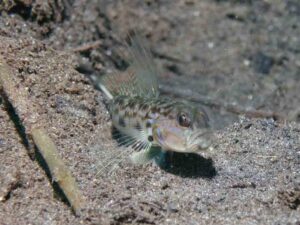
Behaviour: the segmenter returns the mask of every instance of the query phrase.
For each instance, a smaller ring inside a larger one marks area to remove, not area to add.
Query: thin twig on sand
[[[32,142],[36,146],[46,162],[51,174],[53,180],[58,183],[76,214],[79,214],[85,203],[84,198],[77,186],[77,185],[69,170],[59,155],[56,146],[47,133],[45,128],[47,123],[45,119],[40,115],[38,113],[37,106],[33,104],[28,97],[28,95],[24,88],[15,80],[16,78],[2,57],[0,57],[0,93],[3,99],[11,105],[16,113],[25,129],[26,138]]]
[[[102,41],[95,41],[93,42],[84,44],[84,45],[74,48],[70,51],[75,52],[83,52],[88,51],[92,49],[94,49],[98,47],[102,44]]]

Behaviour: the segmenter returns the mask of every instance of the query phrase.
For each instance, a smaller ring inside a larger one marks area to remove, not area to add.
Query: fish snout
[[[208,131],[201,131],[197,132],[192,135],[191,136],[188,141],[188,144],[192,150],[196,152],[198,151],[202,151],[207,149],[212,145],[213,141],[213,136],[212,132]]]

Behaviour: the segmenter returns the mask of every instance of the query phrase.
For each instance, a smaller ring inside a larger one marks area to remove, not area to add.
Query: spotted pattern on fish
[[[189,152],[193,152],[206,149],[210,144],[210,135],[208,123],[208,118],[204,110],[200,109],[189,102],[177,101],[173,99],[162,97],[159,94],[157,76],[159,72],[153,61],[149,50],[142,46],[139,38],[133,38],[130,51],[132,63],[126,71],[116,73],[104,76],[99,85],[100,88],[109,100],[108,108],[112,118],[112,123],[119,131],[134,140],[133,145],[141,147],[136,148],[145,150],[144,155],[138,156],[140,162],[144,162],[152,158],[154,153],[151,153],[151,146],[159,146],[163,151]]]
[[[171,112],[174,106],[175,102],[172,100],[167,98],[162,100],[163,99],[152,99],[142,98],[138,96],[134,97],[122,96],[117,96],[112,102],[110,106],[110,112],[113,114],[118,114],[123,116],[126,118],[134,118],[138,117],[143,120],[152,119],[159,115],[162,115],[166,117],[169,116],[172,118]]]

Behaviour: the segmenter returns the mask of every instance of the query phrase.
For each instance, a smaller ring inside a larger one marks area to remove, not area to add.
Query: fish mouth
[[[192,153],[201,151],[205,150],[211,146],[212,142],[212,136],[213,136],[211,132],[207,130],[188,131],[182,132],[174,132],[174,130],[156,129],[154,133],[153,131],[153,136],[157,144],[164,150],[168,151],[172,151],[184,153]]]
[[[186,138],[182,134],[180,135],[176,132],[165,129],[162,129],[158,128],[153,132],[153,136],[157,145],[161,147],[163,150],[168,151],[182,152],[186,152]]]
[[[189,152],[194,152],[203,151],[209,148],[212,144],[213,139],[213,135],[211,131],[207,130],[198,130],[200,131],[195,131],[193,132],[189,135],[187,135],[187,150],[191,151]]]

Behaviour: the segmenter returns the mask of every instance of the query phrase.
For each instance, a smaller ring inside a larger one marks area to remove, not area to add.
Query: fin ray
[[[103,91],[107,98],[111,99],[117,95],[135,96],[152,97],[156,97],[159,95],[158,86],[157,76],[159,72],[154,62],[149,49],[143,45],[142,40],[137,34],[133,34],[135,35],[130,37],[131,46],[127,45],[129,50],[130,58],[131,63],[129,67],[126,71],[120,72],[116,72],[112,74],[108,74],[103,76],[100,80],[99,85],[100,89]]]
[[[161,155],[161,150],[159,148],[155,147],[154,147],[150,145],[148,148],[144,149],[141,151],[133,153],[130,157],[131,161],[135,164],[145,164],[153,160],[157,157]]]
[[[148,93],[141,93],[144,94],[149,95],[152,97],[157,97],[158,93],[158,84],[157,77],[159,73],[158,67],[155,64],[151,53],[149,48],[144,44],[142,39],[135,31],[134,33],[130,38],[131,43],[131,47],[129,48],[132,60],[132,67],[131,65],[132,70],[136,72],[137,82],[139,83],[141,91],[145,92],[146,91]]]

